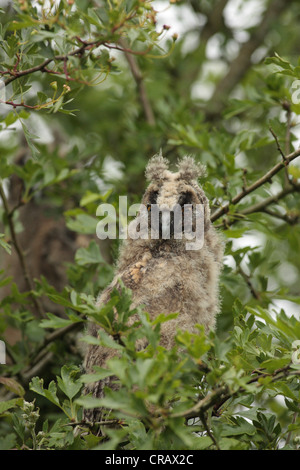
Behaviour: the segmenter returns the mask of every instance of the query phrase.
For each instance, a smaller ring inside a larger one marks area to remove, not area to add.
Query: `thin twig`
[[[267,209],[271,204],[276,203],[287,195],[296,192],[300,192],[300,184],[294,184],[285,188],[278,193],[233,214],[231,219],[227,218],[222,220],[224,221],[220,224],[216,225],[216,228],[222,228],[227,229],[235,223],[242,220],[246,220],[248,215],[259,212],[264,212],[275,217],[280,218],[291,224],[297,223],[299,217],[297,213],[293,216],[287,214],[282,216]]]
[[[102,43],[103,45],[104,46],[110,49],[113,49],[118,50],[125,53],[125,52],[128,53],[135,55],[141,56],[145,56],[147,54],[151,51],[153,47],[152,45],[150,46],[146,49],[142,51],[136,51],[132,49],[118,46],[117,44],[110,44],[110,43],[106,41]]]
[[[206,430],[207,434],[211,439],[213,443],[216,447],[217,450],[220,450],[220,448],[215,438],[208,425],[206,419],[205,414],[201,409],[199,417],[203,425],[205,430]]]
[[[62,425],[63,427],[70,426],[74,427],[78,426],[91,427],[91,428],[99,426],[103,426],[108,425],[108,426],[115,425],[120,425],[123,423],[122,420],[118,419],[113,419],[109,420],[104,420],[96,422],[78,421],[80,422],[72,422]]]
[[[298,185],[286,187],[279,192],[274,195],[267,198],[263,200],[244,209],[239,213],[243,216],[244,216],[257,212],[265,211],[266,208],[273,203],[277,202],[284,197],[289,194],[300,191],[300,184],[298,184]]]
[[[277,212],[275,212],[267,208],[266,208],[262,210],[264,211],[263,212],[275,218],[281,219],[291,225],[293,225],[297,224],[300,218],[300,213],[287,213],[281,214]]]
[[[292,124],[291,117],[292,116],[290,103],[285,101],[283,104],[283,106],[286,111],[287,119],[287,123],[285,141],[285,154],[286,154],[290,153],[291,137],[291,128]],[[285,186],[287,186],[290,184],[290,180],[287,166],[285,169]]]
[[[20,375],[21,381],[23,385],[29,382],[32,377],[37,374],[37,371],[43,369],[46,364],[51,361],[53,357],[53,353],[47,349],[47,346],[58,339],[75,330],[80,326],[81,326],[81,322],[75,322],[65,327],[57,329],[46,336],[42,344],[34,351],[33,358],[31,362],[29,367]]]
[[[41,63],[35,66],[28,69],[19,71],[15,70],[8,70],[0,73],[3,75],[8,74],[11,76],[4,81],[4,85],[6,86],[15,80],[23,76],[28,75],[34,73],[38,71],[44,72],[48,72],[47,67],[51,62],[56,61],[63,61],[64,65],[64,73],[66,74],[66,78],[69,79],[66,70],[66,62],[69,57],[77,56],[81,56],[85,51],[103,45],[108,48],[112,48],[121,50],[121,51],[139,55],[143,55],[147,54],[152,47],[145,51],[135,51],[131,49],[126,49],[126,51],[119,47],[120,46],[109,44],[106,38],[97,39],[93,41],[86,41],[76,38],[81,44],[81,46],[65,54],[61,54],[47,59]],[[136,10],[133,14],[127,17],[119,24],[114,26],[112,33],[114,33],[123,26],[125,22],[131,20],[136,14]]]
[[[246,282],[249,288],[252,295],[256,300],[260,300],[261,298],[261,296],[259,292],[257,292],[253,285],[251,281],[251,277],[245,273],[243,269],[242,269],[240,265],[238,268],[238,271]]]
[[[187,419],[199,417],[201,413],[205,412],[209,409],[214,407],[215,412],[219,407],[219,403],[224,404],[225,401],[244,392],[246,388],[241,387],[234,392],[230,391],[229,387],[225,384],[217,388],[211,393],[197,402],[190,408],[177,413],[171,413],[170,417],[173,418],[183,417]],[[262,386],[259,381],[261,378],[270,377],[272,382],[275,382],[284,378],[295,375],[300,375],[300,370],[291,369],[290,364],[284,367],[273,372],[273,374],[267,373],[260,373],[256,376],[250,379],[247,383],[248,386],[256,382],[257,388]]]
[[[68,53],[63,55],[57,55],[51,58],[47,59],[38,65],[15,73],[13,76],[4,80],[4,85],[6,86],[15,80],[23,76],[34,73],[38,71],[46,71],[46,67],[53,61],[66,61],[69,57],[73,56],[80,55],[87,49],[93,47],[97,47],[104,42],[100,40],[96,40],[98,41],[85,42],[83,45]]]
[[[0,103],[3,104],[9,105],[13,107],[14,109],[18,107],[23,107],[29,109],[37,109],[41,107],[40,105],[29,105],[23,102],[17,103],[14,102],[10,100],[4,101],[5,100],[0,100]]]
[[[292,123],[291,119],[292,115],[291,109],[291,105],[289,102],[285,101],[282,104],[283,108],[286,110],[287,118],[287,124],[285,140],[285,154],[287,154],[290,152],[291,136],[291,131]]]
[[[30,295],[39,317],[43,317],[44,315],[43,309],[41,304],[34,294],[34,286],[27,264],[25,256],[17,238],[14,225],[13,218],[13,212],[15,211],[10,211],[8,203],[1,181],[0,182],[0,196],[2,200],[5,213],[6,213],[8,224],[13,245],[14,245],[21,267],[24,277],[26,283],[29,291],[30,291]]]
[[[277,145],[277,148],[281,155],[284,161],[286,160],[285,154],[284,154],[283,150],[282,150],[280,145],[279,140],[276,134],[270,126],[269,129],[275,140]]]
[[[48,351],[34,366],[30,368],[30,370],[25,371],[20,374],[21,380],[23,386],[27,385],[34,376],[39,376],[42,370],[53,360],[54,354],[52,351]]]
[[[183,411],[171,414],[171,418],[177,418],[182,417],[189,418],[198,417],[200,412],[203,411],[203,412],[214,406],[219,400],[225,396],[229,398],[228,393],[228,385],[224,385],[217,388],[210,394],[203,398],[192,406],[192,407],[187,410],[183,410]]]
[[[145,116],[146,120],[150,126],[155,126],[155,119],[153,111],[149,100],[146,91],[145,85],[142,74],[135,58],[132,54],[128,52],[128,49],[124,39],[120,39],[119,43],[120,43],[123,48],[124,54],[126,58],[130,68],[132,74],[137,86],[139,97]]]
[[[292,429],[288,434],[286,441],[286,445],[288,445],[291,439],[293,433]],[[293,424],[295,424],[297,420],[298,414],[298,412],[295,412],[293,416],[292,423]]]
[[[252,185],[243,188],[242,191],[235,196],[231,199],[230,203],[228,202],[213,213],[211,217],[211,221],[214,222],[224,214],[228,213],[230,204],[235,205],[241,201],[245,197],[263,185],[267,182],[283,168],[300,155],[300,149],[299,149],[285,156],[285,160],[278,163],[273,167],[264,175],[253,183]],[[287,188],[282,191],[284,195],[293,192],[293,188]],[[256,211],[252,211],[250,212],[248,207],[247,213],[246,210],[241,212],[242,214],[251,213]],[[277,195],[272,199],[276,200]],[[263,200],[262,204],[265,202]]]

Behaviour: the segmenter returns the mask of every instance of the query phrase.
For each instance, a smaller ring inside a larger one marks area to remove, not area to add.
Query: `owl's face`
[[[139,216],[141,224],[148,232],[150,239],[163,240],[171,239],[182,240],[191,239],[208,229],[210,222],[208,201],[203,191],[200,187],[197,181],[200,171],[204,171],[188,156],[178,164],[178,172],[172,172],[167,169],[167,161],[160,155],[152,158],[147,166],[146,177],[151,181],[142,199],[142,204]]]

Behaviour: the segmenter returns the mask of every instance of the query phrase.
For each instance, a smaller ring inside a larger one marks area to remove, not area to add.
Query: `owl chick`
[[[160,153],[150,160],[146,169],[146,179],[150,182],[142,199],[142,207],[147,209],[140,212],[140,225],[148,229],[148,236],[128,237],[121,247],[115,275],[113,281],[102,293],[97,302],[98,306],[104,304],[109,300],[113,288],[118,286],[119,279],[132,291],[132,308],[142,305],[153,320],[158,314],[179,312],[177,318],[161,324],[161,345],[168,349],[172,347],[177,329],[186,330],[196,333],[195,324],[202,324],[207,332],[215,327],[216,315],[219,309],[219,291],[218,287],[224,247],[222,240],[210,222],[210,210],[208,200],[198,183],[198,178],[203,177],[204,168],[191,157],[185,157],[177,164],[178,172],[172,172],[168,170],[169,163]],[[85,356],[85,368],[88,373],[92,372],[94,364],[105,368],[105,362],[116,352],[105,347],[90,345]],[[109,378],[86,386],[86,392],[98,398],[103,397],[103,389],[109,382]],[[188,230],[180,218],[174,223],[175,209],[188,207],[190,224]],[[191,247],[191,232],[196,233],[196,220],[200,220],[202,237],[200,245]],[[99,410],[87,409],[84,416],[85,420],[91,422],[99,421]],[[159,210],[155,228],[151,214],[155,207]],[[91,324],[90,333],[97,337],[97,328]],[[136,219],[128,225],[128,234],[136,225]],[[169,223],[169,231],[164,228],[166,219]],[[178,227],[182,229],[180,235]]]

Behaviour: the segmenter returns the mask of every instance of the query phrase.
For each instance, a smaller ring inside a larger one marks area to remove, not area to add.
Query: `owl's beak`
[[[182,226],[182,220],[181,207],[177,205],[176,209],[170,209],[166,207],[160,207],[157,205],[152,205],[151,214],[151,230],[153,229],[157,235],[153,238],[167,240],[177,238],[181,238]]]

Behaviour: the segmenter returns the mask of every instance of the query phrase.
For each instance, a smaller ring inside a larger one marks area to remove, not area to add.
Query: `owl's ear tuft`
[[[196,180],[199,178],[206,176],[206,166],[198,162],[196,162],[194,158],[190,156],[184,156],[179,162],[178,160],[177,166],[179,174],[180,179],[186,180],[187,181],[191,181]]]
[[[146,168],[145,174],[146,178],[148,181],[159,180],[163,179],[165,171],[169,169],[168,168],[169,163],[167,159],[163,158],[161,149],[160,152],[152,157],[149,161],[149,162]]]

